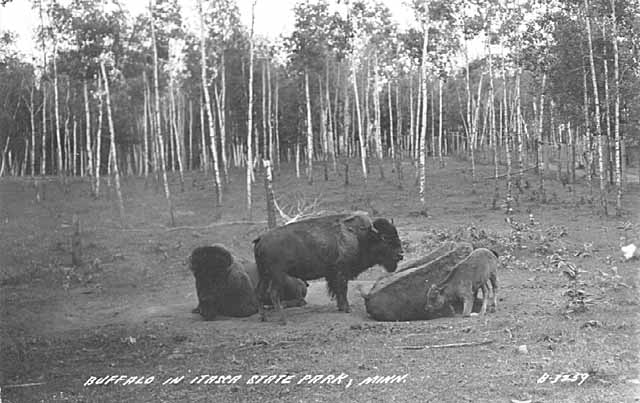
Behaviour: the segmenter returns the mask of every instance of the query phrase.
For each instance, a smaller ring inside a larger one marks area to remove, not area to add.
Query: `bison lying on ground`
[[[366,213],[356,213],[325,216],[301,221],[273,229],[254,241],[254,253],[260,277],[259,289],[263,292],[269,291],[272,303],[280,315],[280,323],[286,323],[286,319],[282,311],[280,302],[287,275],[306,280],[318,279],[324,277],[327,281],[329,294],[337,299],[337,306],[340,311],[349,312],[350,308],[347,299],[348,280],[353,279],[368,268],[380,264],[389,272],[393,272],[402,258],[402,247],[395,227],[388,220],[381,218],[372,221]],[[261,320],[266,320],[265,312],[261,308]]]
[[[286,275],[284,289],[282,297],[283,299],[282,304],[284,308],[295,307],[300,307],[306,305],[305,299],[307,292],[308,283],[298,278],[287,276]],[[255,292],[258,293],[259,275],[255,262],[243,261],[243,265],[253,284],[255,289]],[[263,293],[258,297],[262,305],[272,305],[271,299],[268,293]]]
[[[256,289],[258,282],[258,273],[256,265],[252,262],[246,261],[236,261],[228,250],[222,245],[197,247],[192,253],[190,259],[190,268],[195,278],[199,306],[192,311],[198,313],[206,320],[213,320],[219,314],[226,316],[245,317],[257,313],[260,303],[268,299],[268,295],[257,298]],[[301,306],[305,304],[304,298],[306,294],[307,285],[301,279],[287,278],[285,282],[285,306]]]
[[[427,300],[425,308],[427,312],[441,309],[446,303],[453,314],[454,312],[452,304],[455,300],[463,300],[463,316],[470,316],[478,289],[482,289],[483,295],[483,301],[480,315],[485,315],[490,288],[493,295],[493,310],[497,307],[496,293],[497,289],[497,273],[498,261],[496,253],[484,248],[480,248],[475,250],[464,260],[457,265],[447,277],[447,278],[437,285],[432,285],[427,291]]]

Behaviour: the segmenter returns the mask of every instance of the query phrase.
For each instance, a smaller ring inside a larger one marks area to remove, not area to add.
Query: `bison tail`
[[[364,300],[367,301],[369,298],[369,294],[365,292],[364,293],[363,287],[365,287],[361,284],[359,284],[355,286],[355,288],[359,293]]]
[[[492,287],[494,291],[498,289],[497,274],[494,272],[492,272],[489,277]]]

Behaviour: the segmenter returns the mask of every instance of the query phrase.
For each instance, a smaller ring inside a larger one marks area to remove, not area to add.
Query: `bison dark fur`
[[[483,295],[483,301],[480,315],[485,315],[487,307],[490,290],[493,297],[493,307],[495,311],[497,304],[497,272],[498,264],[497,253],[484,248],[480,248],[475,250],[464,260],[457,265],[447,277],[447,278],[437,285],[432,285],[427,291],[427,301],[424,309],[429,312],[435,311],[441,308],[446,304],[454,314],[452,303],[457,300],[463,300],[463,316],[470,316],[478,289],[482,289]]]
[[[219,314],[227,316],[244,317],[257,313],[259,304],[263,303],[269,304],[269,297],[264,295],[257,298],[256,289],[259,282],[259,277],[256,264],[243,259],[235,260],[229,251],[222,245],[197,247],[192,253],[190,259],[190,266],[195,278],[199,305],[191,312],[200,314],[206,320],[213,320]],[[302,306],[306,304],[305,298],[308,286],[303,280],[287,277],[285,282],[284,303],[285,307]]]
[[[280,314],[281,323],[287,323],[280,303],[287,276],[308,280],[323,278],[327,280],[329,294],[337,299],[337,306],[340,311],[349,312],[350,308],[347,299],[348,280],[353,279],[367,269],[375,265],[382,265],[389,272],[393,272],[402,258],[402,247],[395,227],[388,220],[381,218],[372,221],[366,213],[356,213],[325,216],[301,221],[273,229],[254,241],[254,252],[260,277],[259,293],[269,292],[274,307]],[[260,310],[262,320],[266,319],[264,310]]]
[[[282,304],[284,308],[293,307],[300,307],[306,305],[305,298],[307,294],[308,283],[298,278],[286,276]],[[244,261],[243,264],[254,285],[256,288],[256,294],[261,291],[257,289],[259,282],[259,275],[256,264],[254,262]],[[264,305],[271,305],[271,300],[268,293],[263,293],[259,298],[260,303]]]
[[[196,282],[196,287],[199,304],[195,311],[201,314],[205,320],[214,320],[218,314],[227,316],[242,317],[250,316],[258,311],[258,301],[254,291],[255,287],[242,265],[234,260],[230,252],[221,245],[197,247],[192,253],[190,259],[190,268],[194,275]]]

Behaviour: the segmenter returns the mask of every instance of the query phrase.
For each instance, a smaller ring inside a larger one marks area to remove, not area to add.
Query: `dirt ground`
[[[143,402],[215,401],[220,402],[312,401],[401,402],[640,402],[638,317],[640,298],[638,287],[639,260],[622,261],[621,244],[640,242],[640,189],[638,184],[627,184],[622,218],[597,214],[597,199],[584,184],[565,186],[547,177],[547,203],[538,202],[537,178],[528,172],[510,223],[502,208],[492,209],[493,186],[491,166],[479,165],[477,192],[472,192],[468,162],[449,159],[443,170],[430,160],[426,216],[419,203],[411,166],[404,163],[403,190],[387,165],[382,181],[374,163],[366,188],[359,177],[350,177],[350,186],[344,187],[344,177],[332,173],[326,182],[319,167],[312,186],[294,176],[293,166],[283,166],[274,183],[279,203],[287,207],[299,200],[318,201],[317,209],[329,212],[364,210],[375,216],[393,218],[403,242],[406,259],[418,258],[447,240],[465,240],[497,250],[501,256],[498,312],[469,318],[455,317],[413,322],[377,322],[367,317],[362,296],[385,271],[375,266],[349,285],[350,314],[340,313],[327,295],[323,279],[311,283],[306,307],[287,309],[288,325],[280,326],[273,311],[265,324],[256,316],[203,321],[189,311],[197,304],[194,281],[184,261],[194,247],[215,243],[225,243],[237,256],[252,257],[251,240],[267,228],[262,179],[255,183],[253,216],[247,215],[243,171],[232,171],[232,183],[225,189],[223,207],[216,207],[211,176],[189,172],[181,193],[178,175],[171,176],[177,226],[170,229],[166,202],[161,191],[141,178],[123,178],[125,217],[122,223],[118,220],[114,193],[103,183],[101,199],[90,198],[88,182],[73,178],[65,187],[54,177],[45,182],[43,201],[37,203],[31,181],[2,178],[0,185],[0,291],[1,303],[0,402]],[[71,267],[71,220],[76,213],[82,224],[83,266]],[[352,162],[350,172],[357,175],[357,162]],[[504,182],[498,189],[504,199]]]

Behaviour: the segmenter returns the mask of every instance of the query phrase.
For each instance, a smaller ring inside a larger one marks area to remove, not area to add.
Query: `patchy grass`
[[[267,227],[261,178],[255,183],[253,214],[246,213],[243,173],[235,170],[220,207],[216,207],[211,178],[197,172],[186,175],[186,192],[180,193],[177,175],[171,180],[178,228],[171,229],[162,192],[140,178],[124,178],[125,218],[118,221],[114,194],[106,193],[97,201],[88,196],[89,183],[75,179],[65,188],[53,178],[45,183],[45,199],[37,204],[31,182],[4,178],[0,181],[1,315],[0,383],[3,402],[48,401],[333,401],[534,402],[633,402],[640,397],[638,365],[638,261],[621,262],[620,242],[640,241],[638,185],[629,185],[625,199],[626,216],[618,218],[597,215],[594,198],[584,184],[564,186],[552,180],[546,181],[548,202],[540,205],[534,193],[536,177],[526,176],[532,188],[516,193],[518,203],[509,221],[502,209],[492,210],[493,182],[481,179],[472,195],[467,161],[448,160],[445,170],[430,161],[426,213],[419,203],[411,165],[404,164],[405,179],[400,190],[389,163],[384,180],[379,180],[377,166],[365,187],[353,162],[349,187],[335,174],[326,183],[319,168],[312,186],[291,174],[294,168],[285,164],[274,180],[279,205],[294,208],[303,199],[307,204],[317,200],[320,211],[360,210],[395,219],[408,260],[422,255],[450,238],[493,248],[501,254],[497,312],[484,317],[452,318],[411,322],[376,322],[367,317],[359,290],[385,273],[380,267],[367,270],[348,290],[353,313],[341,314],[325,294],[323,281],[312,282],[307,306],[288,310],[289,325],[280,327],[272,313],[264,324],[257,317],[203,322],[189,311],[197,304],[193,279],[183,262],[195,246],[223,242],[239,256],[252,257],[251,241]],[[83,267],[71,267],[70,239],[72,214],[80,216],[83,232]],[[88,378],[121,375],[154,381],[146,385],[82,386]],[[189,383],[202,374],[243,376],[234,384]],[[248,384],[252,375],[293,375],[290,384]],[[408,374],[397,383],[367,384],[366,377]],[[552,382],[558,374],[589,374],[584,383],[561,381]],[[302,379],[307,375],[346,375],[342,382],[318,379]],[[479,165],[478,178],[491,177],[492,167]],[[177,385],[162,385],[167,378],[185,376]],[[457,342],[473,345],[440,348]]]

